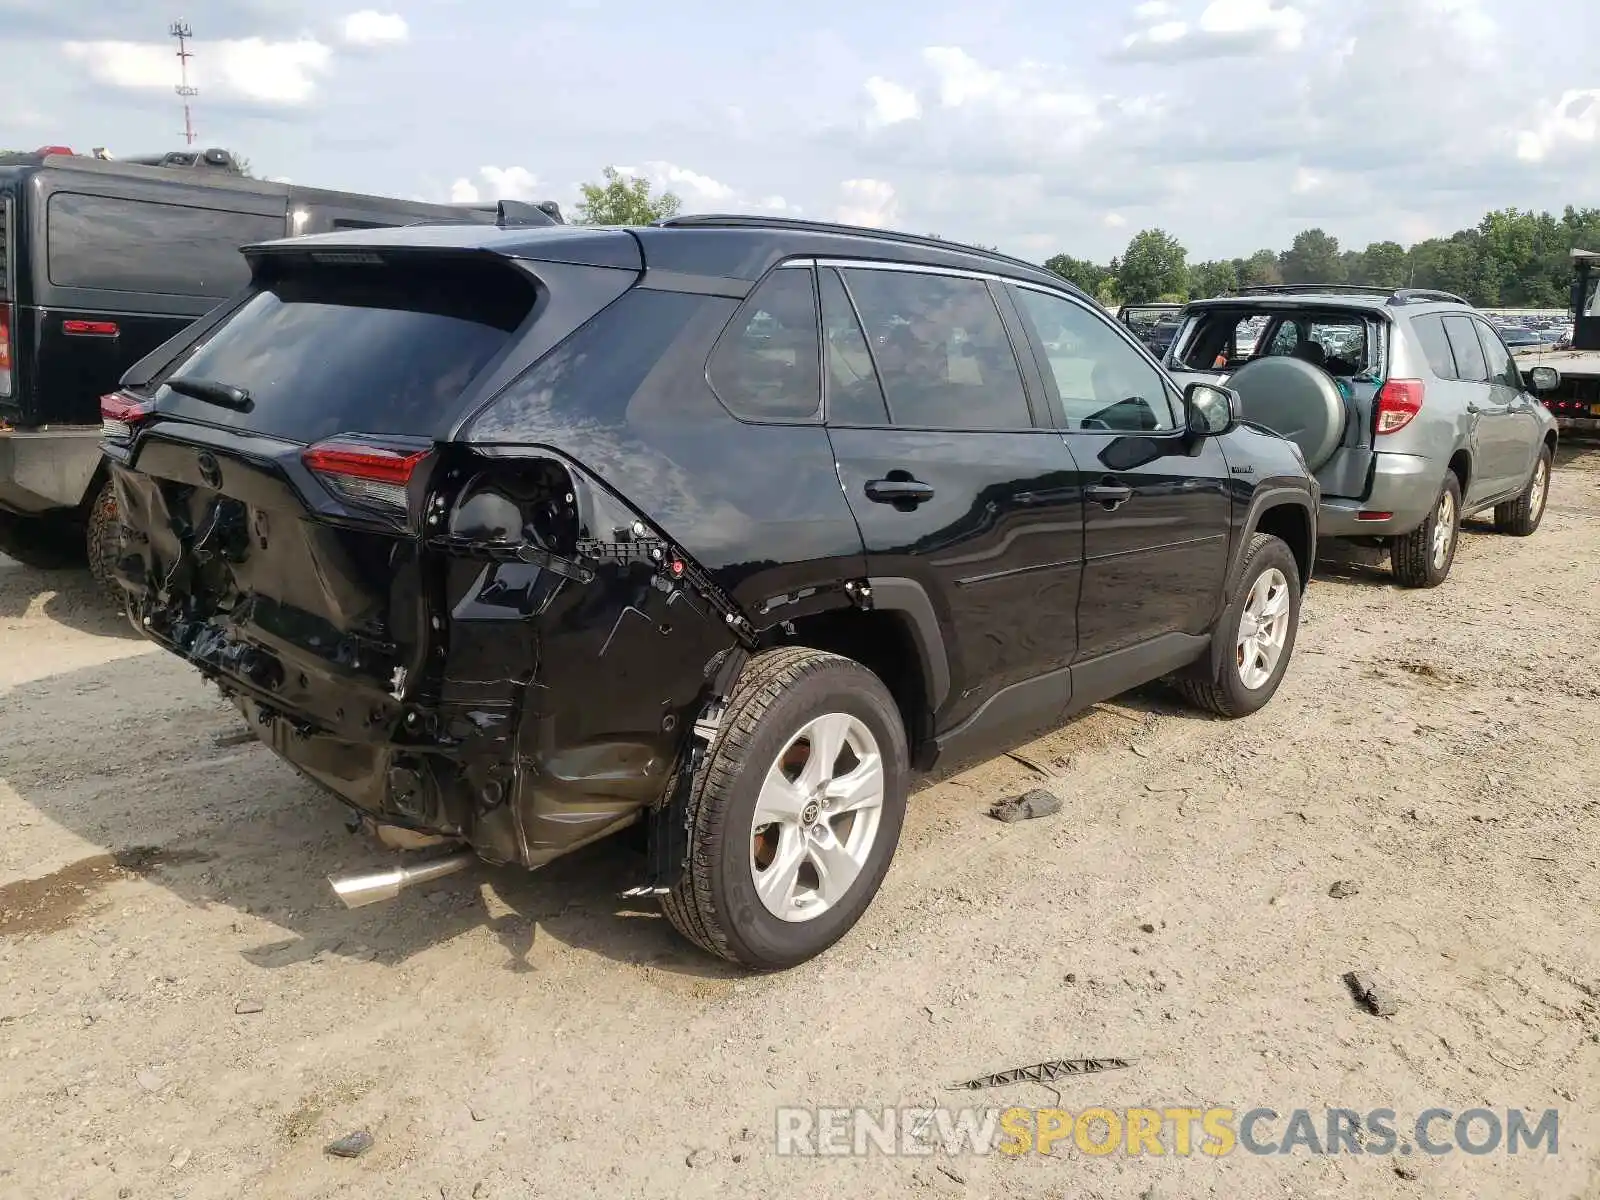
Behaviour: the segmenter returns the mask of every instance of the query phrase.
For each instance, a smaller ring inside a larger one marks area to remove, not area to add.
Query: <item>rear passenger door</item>
[[[1063,437],[1076,464],[1072,490],[1081,496],[1084,515],[1084,569],[1078,615],[1079,663],[1105,666],[1107,678],[1123,673],[1111,656],[1127,653],[1122,663],[1176,641],[1168,635],[1205,634],[1216,617],[1224,593],[1231,519],[1230,470],[1217,438],[1191,439],[1183,428],[1181,398],[1162,373],[1116,326],[1083,303],[1024,284],[1011,289],[1037,343],[1047,389],[1058,408]]]
[[[823,262],[817,265],[824,337],[826,419],[842,487],[861,530],[871,576],[912,580],[926,591],[941,625],[952,668],[950,697],[935,721],[940,734],[960,725],[993,701],[977,725],[996,740],[1056,724],[1068,701],[1081,561],[1081,508],[1070,485],[1074,467],[1058,436],[1034,413],[1042,398],[1030,355],[1013,349],[1023,336],[1013,314],[1004,313],[998,284],[979,276],[925,268]]]
[[[1508,423],[1515,423],[1504,396],[1496,396],[1491,385],[1486,357],[1472,318],[1464,314],[1446,314],[1441,321],[1451,349],[1456,369],[1456,387],[1466,411],[1472,455],[1472,471],[1464,507],[1469,510],[1485,499],[1501,494],[1515,470],[1511,457]]]

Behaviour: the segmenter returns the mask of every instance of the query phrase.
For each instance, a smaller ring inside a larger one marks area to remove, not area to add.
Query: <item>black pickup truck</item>
[[[180,152],[133,161],[111,161],[53,146],[32,154],[0,154],[0,552],[35,566],[64,565],[88,555],[91,570],[106,583],[102,547],[116,512],[101,453],[101,396],[115,390],[124,371],[249,284],[250,271],[238,247],[287,236],[399,226],[444,220],[492,224],[505,215],[495,206],[440,205],[316,189],[244,177],[225,150]],[[529,207],[534,222],[558,220]]]

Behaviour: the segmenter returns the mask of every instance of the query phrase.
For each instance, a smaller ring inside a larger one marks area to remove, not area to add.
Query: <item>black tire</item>
[[[1212,650],[1186,675],[1173,679],[1179,691],[1195,706],[1226,718],[1238,718],[1257,712],[1269,702],[1279,686],[1291,659],[1298,630],[1302,597],[1299,567],[1287,543],[1272,535],[1256,533],[1246,549],[1234,593],[1214,629]],[[1257,583],[1272,569],[1282,574],[1287,593],[1287,627],[1279,657],[1264,681],[1252,687],[1243,680],[1239,635],[1246,606]]]
[[[114,568],[121,551],[122,533],[115,490],[108,479],[96,493],[89,511],[85,540],[90,573],[99,591],[116,611],[125,611],[128,603],[127,592],[115,581]]]
[[[1528,483],[1522,493],[1514,500],[1494,506],[1494,524],[1497,532],[1519,537],[1529,536],[1538,529],[1546,508],[1553,456],[1548,443],[1542,447]]]
[[[1447,472],[1435,502],[1428,516],[1418,528],[1392,541],[1390,549],[1392,571],[1398,583],[1407,588],[1431,588],[1439,586],[1448,577],[1460,540],[1461,514],[1461,490],[1456,474]],[[1446,551],[1441,564],[1435,560],[1434,538],[1444,514],[1446,497],[1450,502],[1448,507],[1451,524]]]
[[[661,901],[666,916],[680,933],[706,951],[750,968],[770,970],[794,966],[823,952],[852,928],[875,896],[890,865],[904,819],[908,781],[908,753],[903,722],[891,696],[877,676],[851,659],[803,647],[784,647],[751,658],[728,700],[712,750],[700,768],[689,802],[690,852],[688,868],[678,886]],[[812,720],[828,713],[844,713],[859,720],[877,743],[883,770],[884,794],[877,833],[857,876],[842,900],[812,919],[796,922],[783,921],[768,910],[756,890],[751,861],[756,802],[766,775],[798,732]]]
[[[24,565],[38,569],[59,569],[81,566],[84,559],[83,529],[67,520],[51,516],[24,516],[0,510],[0,552]]]

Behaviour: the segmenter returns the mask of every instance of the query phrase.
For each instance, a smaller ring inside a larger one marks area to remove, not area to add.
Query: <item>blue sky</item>
[[[122,0],[90,6],[49,0],[0,0],[0,146],[26,148],[51,143],[137,154],[179,146],[182,123],[168,23],[181,14],[195,30],[198,140],[247,154],[258,173],[316,185],[434,199],[553,198],[568,206],[606,164],[632,169],[679,193],[688,211],[769,211],[898,227],[987,243],[1036,260],[1058,251],[1105,261],[1142,227],[1159,226],[1179,236],[1196,259],[1285,246],[1297,230],[1318,224],[1351,246],[1389,237],[1406,243],[1473,223],[1489,207],[1600,203],[1600,9],[1588,0],[1159,0],[1098,4],[1029,0],[952,4],[631,3],[614,0],[376,0],[376,7],[298,0]]]

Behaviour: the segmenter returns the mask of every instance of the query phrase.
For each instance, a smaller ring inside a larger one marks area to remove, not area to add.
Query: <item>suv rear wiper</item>
[[[249,413],[253,407],[253,401],[248,390],[238,386],[202,379],[173,378],[165,381],[167,387],[177,393],[239,412]]]

